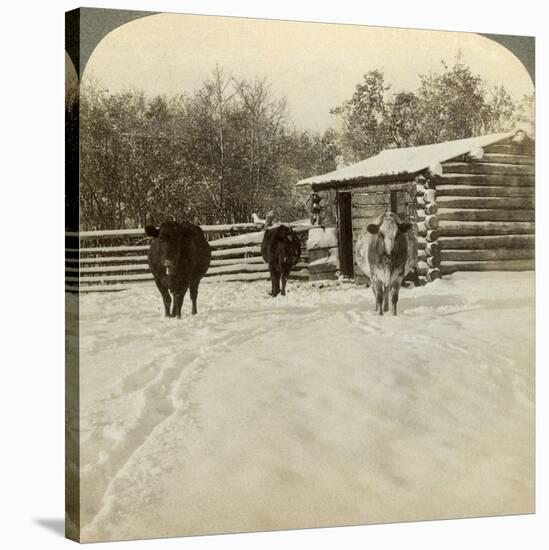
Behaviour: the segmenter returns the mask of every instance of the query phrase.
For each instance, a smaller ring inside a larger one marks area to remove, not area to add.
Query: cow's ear
[[[147,225],[145,228],[145,233],[149,236],[155,238],[157,238],[159,235],[159,229],[153,225]]]
[[[379,225],[375,224],[368,224],[367,229],[368,232],[372,234],[377,234],[379,230]]]
[[[410,222],[402,222],[404,223],[399,223],[398,225],[400,232],[405,233],[411,229],[412,225]]]

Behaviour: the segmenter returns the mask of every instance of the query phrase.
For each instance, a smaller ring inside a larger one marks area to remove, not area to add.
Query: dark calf
[[[271,296],[275,297],[279,294],[286,295],[286,284],[290,271],[298,262],[301,255],[301,242],[296,232],[288,226],[281,225],[265,231],[261,249],[263,259],[268,262],[272,286]]]

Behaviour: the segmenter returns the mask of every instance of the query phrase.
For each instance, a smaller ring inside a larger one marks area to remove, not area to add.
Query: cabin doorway
[[[352,209],[351,192],[337,192],[337,199],[338,222],[339,232],[338,238],[339,242],[339,249],[340,271],[343,276],[352,278],[354,277],[353,244]]]

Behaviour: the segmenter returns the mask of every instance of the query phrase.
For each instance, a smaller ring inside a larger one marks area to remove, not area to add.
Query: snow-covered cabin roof
[[[504,133],[498,133],[446,142],[415,147],[387,149],[374,156],[359,162],[325,174],[314,176],[298,181],[297,185],[326,184],[332,182],[348,182],[359,179],[379,178],[383,176],[397,176],[407,174],[415,174],[435,165],[509,138],[515,135],[516,131]]]

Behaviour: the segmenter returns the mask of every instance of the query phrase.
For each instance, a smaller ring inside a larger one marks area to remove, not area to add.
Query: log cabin
[[[535,143],[523,130],[493,134],[423,146],[385,150],[373,157],[328,173],[303,179],[296,184],[318,193],[323,197],[325,219],[334,220],[333,228],[315,228],[310,231],[308,245],[310,279],[335,278],[340,275],[360,282],[367,280],[354,259],[354,244],[359,234],[374,218],[388,209],[416,223],[419,245],[419,258],[417,270],[420,279],[427,282],[456,271],[533,270],[535,249]]]

